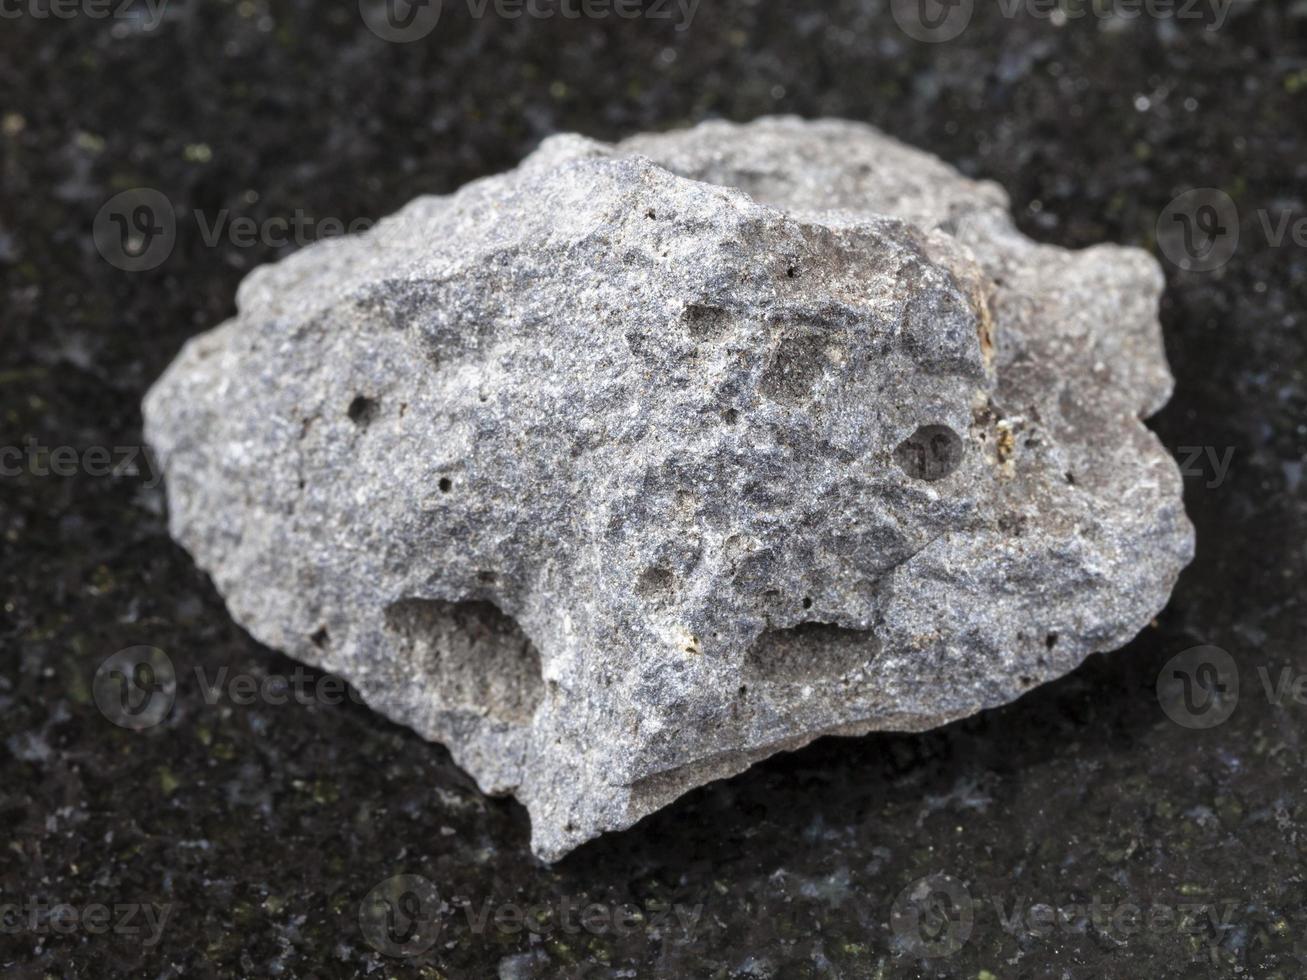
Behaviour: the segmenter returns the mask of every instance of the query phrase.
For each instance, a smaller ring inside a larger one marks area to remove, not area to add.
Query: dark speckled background
[[[1307,800],[1302,780],[1307,714],[1291,683],[1307,671],[1303,458],[1307,450],[1307,248],[1266,231],[1307,213],[1307,3],[1266,0],[1237,4],[1218,31],[1182,18],[1005,17],[996,2],[980,0],[970,27],[949,44],[911,43],[879,2],[704,2],[687,31],[663,21],[472,18],[453,0],[432,36],[408,46],[378,41],[351,2],[173,2],[155,30],[132,18],[43,18],[32,0],[3,0],[0,38],[0,446],[128,447],[140,443],[139,397],[187,337],[228,317],[240,277],[286,249],[207,242],[192,215],[366,219],[512,164],[549,132],[571,129],[606,138],[718,116],[742,120],[773,111],[861,118],[1007,188],[1026,232],[1066,247],[1113,240],[1156,250],[1157,215],[1188,186],[1220,187],[1238,203],[1241,239],[1233,260],[1216,273],[1169,272],[1163,318],[1178,394],[1154,424],[1167,446],[1233,451],[1225,478],[1200,455],[1185,486],[1200,545],[1165,614],[1135,642],[1004,708],[923,736],[827,740],[690,795],[628,832],[603,838],[548,869],[529,857],[527,815],[514,802],[484,799],[445,753],[354,704],[208,704],[194,672],[290,676],[294,663],[251,642],[165,531],[161,492],[143,476],[43,476],[25,459],[0,480],[0,975],[20,977],[900,977],[1037,978],[1307,976]],[[97,666],[115,650],[145,643],[166,650],[178,673],[177,701],[164,724],[139,734],[109,723],[91,697]],[[156,187],[179,213],[176,249],[157,270],[128,275],[101,259],[89,233],[98,210],[117,190]],[[1174,724],[1159,706],[1155,680],[1169,657],[1203,642],[1225,648],[1238,662],[1242,693],[1228,722],[1205,731]],[[428,877],[444,900],[437,943],[419,957],[387,958],[359,926],[359,904],[377,883],[402,871]],[[921,935],[966,940],[954,954],[926,960],[890,919],[897,894],[932,873],[956,879],[974,904],[927,908]],[[643,910],[621,935],[578,928],[563,901]],[[537,905],[535,931],[471,927],[460,901],[478,911]],[[170,906],[158,941],[114,905]],[[107,933],[82,918],[95,903],[110,907]],[[1263,689],[1287,668],[1288,693],[1278,705]],[[661,909],[702,909],[685,927]],[[72,905],[52,923],[37,903]],[[1062,908],[1050,926],[1034,905]],[[1161,910],[1192,906],[1178,923]]]

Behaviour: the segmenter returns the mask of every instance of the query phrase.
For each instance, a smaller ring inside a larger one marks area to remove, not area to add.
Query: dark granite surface
[[[0,3],[0,446],[18,449],[0,457],[0,973],[7,977],[900,977],[1034,978],[1307,976],[1307,801],[1302,777],[1306,707],[1307,616],[1304,612],[1307,226],[1307,8],[1302,1],[1242,3],[1213,17],[1185,1],[1126,19],[1075,3],[1068,18],[985,0],[953,41],[913,43],[879,3],[703,2],[685,31],[673,20],[471,16],[467,0],[447,0],[437,28],[419,43],[387,44],[371,34],[354,3],[169,2],[156,26],[143,2],[65,0],[70,17],[47,17],[48,0]],[[248,269],[287,252],[271,219],[303,217],[302,239],[388,213],[412,197],[508,167],[551,131],[572,129],[607,138],[719,116],[741,120],[776,112],[861,118],[1008,188],[1024,230],[1058,245],[1127,242],[1157,251],[1158,217],[1180,191],[1208,186],[1228,193],[1236,212],[1192,208],[1193,235],[1240,241],[1221,269],[1186,273],[1170,263],[1162,318],[1179,388],[1155,428],[1182,463],[1200,546],[1167,611],[1133,643],[1004,708],[928,734],[825,741],[693,793],[631,830],[588,845],[552,868],[530,859],[526,813],[513,802],[483,798],[443,751],[338,696],[234,627],[212,587],[166,535],[161,494],[150,471],[104,475],[102,446],[116,463],[140,443],[139,397],[187,337],[232,313],[235,287]],[[95,706],[97,667],[115,651],[143,644],[165,651],[176,672],[176,701],[160,725],[137,732],[113,724]],[[91,233],[96,214],[117,191],[157,188],[175,209],[176,244],[155,270],[126,273],[101,257]],[[378,883],[403,872],[430,880],[441,901],[401,905],[393,934],[360,925],[360,906]],[[1192,697],[1159,705],[1157,678],[1172,656],[1204,643],[1227,650],[1237,665],[1238,697],[1218,657],[1168,666],[1163,689]],[[287,677],[308,703],[245,697],[237,677]],[[264,223],[253,244],[223,217]],[[53,469],[45,452],[69,445]]]

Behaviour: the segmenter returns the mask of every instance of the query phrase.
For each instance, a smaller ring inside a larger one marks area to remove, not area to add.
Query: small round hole
[[[375,418],[379,411],[379,403],[375,400],[362,395],[354,397],[347,410],[350,420],[361,427],[365,427]]]
[[[441,492],[446,493],[450,492],[452,488],[452,481],[446,477],[441,477],[438,483],[438,487]]]
[[[942,479],[953,473],[961,463],[964,452],[964,445],[960,436],[946,425],[923,425],[897,447],[894,455],[898,464],[908,476],[930,482]]]

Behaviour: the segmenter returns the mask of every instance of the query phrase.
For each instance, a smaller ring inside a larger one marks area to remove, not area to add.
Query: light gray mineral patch
[[[515,171],[412,203],[365,234],[320,242],[245,279],[234,319],[190,341],[145,400],[146,435],[165,465],[172,534],[212,577],[235,619],[262,642],[350,680],[374,709],[445,745],[487,793],[515,795],[530,811],[535,852],[549,861],[603,832],[626,827],[692,788],[824,735],[930,728],[1007,701],[1132,638],[1162,607],[1193,546],[1176,464],[1141,421],[1166,403],[1172,385],[1155,316],[1163,277],[1147,253],[1106,244],[1077,252],[1035,244],[1013,228],[1004,194],[861,124],[768,119],[744,126],[715,123],[609,146],[571,135],[551,138]]]

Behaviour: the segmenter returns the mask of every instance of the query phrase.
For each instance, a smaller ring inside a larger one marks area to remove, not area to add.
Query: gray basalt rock
[[[212,577],[235,619],[263,643],[349,679],[376,710],[447,746],[487,793],[515,795],[531,812],[534,851],[549,861],[605,831],[626,827],[689,789],[825,735],[928,728],[1007,701],[1132,638],[1161,608],[1193,548],[1176,464],[1140,420],[1163,406],[1172,388],[1155,313],[1163,277],[1147,253],[1105,244],[1078,252],[1033,243],[1013,228],[1003,193],[862,125],[769,118],[744,127],[719,123],[609,146],[571,135],[552,138],[514,172],[477,181],[449,196],[420,198],[363,235],[320,242],[245,279],[235,319],[190,341],[145,400],[146,435],[165,465],[171,532]]]

